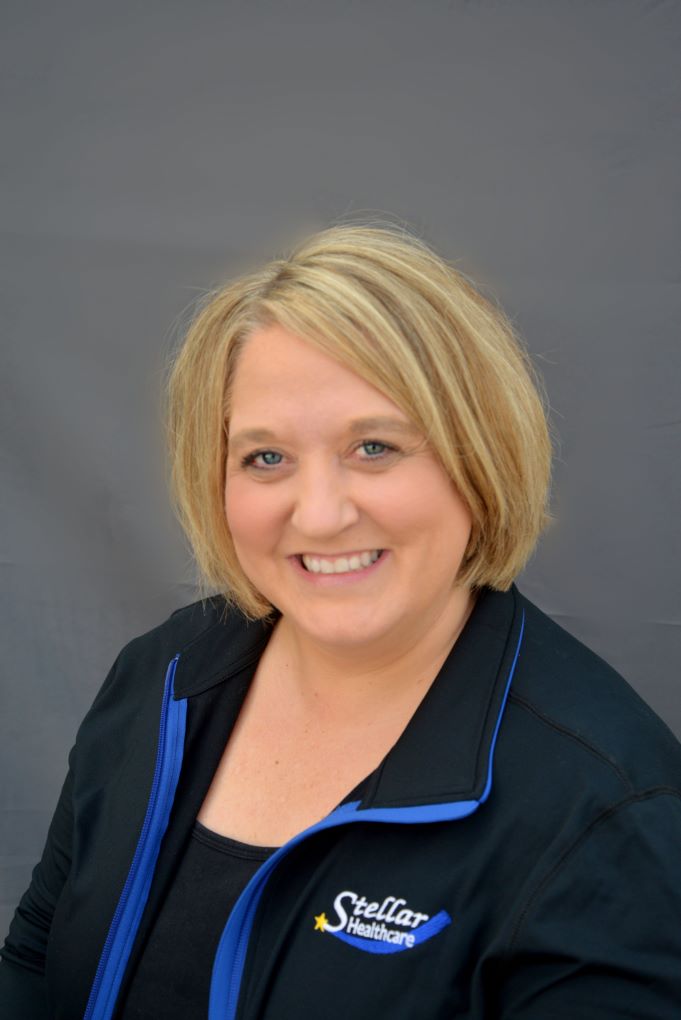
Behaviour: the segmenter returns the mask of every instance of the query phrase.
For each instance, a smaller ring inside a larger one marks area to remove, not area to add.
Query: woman
[[[681,749],[666,728],[612,669],[523,598],[513,583],[545,524],[551,444],[531,368],[502,313],[421,242],[393,229],[341,225],[308,239],[290,257],[243,277],[209,298],[190,330],[171,376],[169,429],[177,503],[205,581],[223,595],[186,608],[123,650],[79,731],[44,855],[13,923],[0,972],[5,1017],[108,1018],[417,1018],[678,1017],[681,1000],[681,895],[676,862],[681,838]]]

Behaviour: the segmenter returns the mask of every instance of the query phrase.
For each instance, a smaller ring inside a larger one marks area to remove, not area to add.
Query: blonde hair
[[[205,297],[172,367],[168,389],[167,417],[172,487],[177,507],[205,584],[219,591],[251,618],[268,616],[273,607],[252,585],[238,562],[225,517],[224,492],[230,392],[239,353],[252,331],[277,323],[344,364],[384,393],[419,427],[470,510],[474,522],[457,583],[506,591],[531,554],[542,530],[551,519],[548,504],[552,450],[540,384],[528,356],[505,315],[457,270],[402,227],[349,224],[330,227],[301,242],[289,255],[243,275]]]

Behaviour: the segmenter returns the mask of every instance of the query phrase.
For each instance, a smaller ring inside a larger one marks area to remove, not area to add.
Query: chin
[[[349,648],[362,646],[381,641],[396,625],[391,626],[388,620],[368,619],[365,613],[358,618],[352,611],[343,612],[339,609],[334,613],[314,615],[310,614],[298,619],[291,615],[290,620],[295,627],[321,643]]]

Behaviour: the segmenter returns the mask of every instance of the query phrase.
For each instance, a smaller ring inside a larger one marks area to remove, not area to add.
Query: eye
[[[277,467],[282,462],[283,458],[281,454],[272,450],[260,450],[248,454],[241,459],[241,467],[253,467],[259,470],[266,470]]]
[[[398,452],[397,448],[391,445],[375,440],[368,440],[362,442],[357,449],[365,451],[366,456],[362,457],[363,460],[381,460],[389,456]]]

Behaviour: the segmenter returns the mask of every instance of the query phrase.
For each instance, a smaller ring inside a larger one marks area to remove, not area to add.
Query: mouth
[[[300,554],[295,557],[306,571],[313,574],[345,574],[363,571],[378,561],[386,550],[380,549],[342,554],[335,557],[327,557],[310,553]]]

